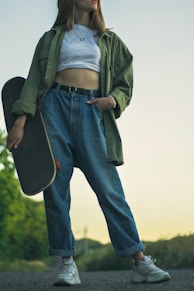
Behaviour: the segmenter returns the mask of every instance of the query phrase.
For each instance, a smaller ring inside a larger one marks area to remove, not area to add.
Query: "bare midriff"
[[[99,89],[100,78],[100,74],[97,72],[91,70],[85,69],[80,69],[74,68],[76,69],[66,69],[56,74],[56,82],[67,86],[80,88],[89,89]]]

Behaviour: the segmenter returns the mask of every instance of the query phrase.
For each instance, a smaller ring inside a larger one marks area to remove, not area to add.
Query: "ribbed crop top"
[[[98,44],[98,38],[95,34],[94,31],[82,25],[74,24],[73,29],[70,31],[66,32],[61,46],[60,56],[57,73],[65,69],[72,68],[76,68],[89,69],[100,73],[100,61],[101,55],[100,50]]]

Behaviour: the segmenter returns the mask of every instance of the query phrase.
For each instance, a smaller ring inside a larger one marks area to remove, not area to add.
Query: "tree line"
[[[44,209],[44,202],[37,202],[24,196],[22,193],[18,180],[16,176],[15,168],[12,156],[6,148],[6,133],[0,129],[0,259],[18,258],[19,259],[33,260],[40,259],[47,256],[47,245],[48,247],[46,225]]]
[[[23,195],[16,175],[15,168],[12,156],[6,148],[6,133],[0,129],[0,261],[12,259],[31,260],[40,260],[47,257],[47,252],[48,244],[45,213],[44,206],[44,202],[37,202]],[[194,233],[187,236],[180,236],[167,240],[160,240],[156,242],[145,242],[146,248],[146,253],[156,257],[161,267],[176,268],[194,268]],[[76,250],[77,248],[76,258],[79,269],[83,271],[102,270],[127,269],[131,266],[132,262],[129,258],[116,258],[111,244],[103,245],[98,242],[86,238],[76,242]]]

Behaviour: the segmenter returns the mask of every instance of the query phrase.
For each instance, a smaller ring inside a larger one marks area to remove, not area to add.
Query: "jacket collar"
[[[62,26],[54,26],[56,27],[52,27],[51,30],[57,32],[55,33],[60,33],[64,32],[64,27]],[[112,32],[110,30],[106,30],[108,31],[103,32],[101,36],[99,37],[101,38],[105,36],[110,37],[112,37]]]

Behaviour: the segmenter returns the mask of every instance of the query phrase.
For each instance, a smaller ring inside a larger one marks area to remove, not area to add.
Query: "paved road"
[[[171,280],[166,282],[154,284],[132,284],[130,281],[130,277],[131,271],[117,271],[95,272],[81,272],[80,277],[83,283],[79,286],[69,287],[53,287],[52,282],[57,272],[56,268],[54,268],[49,271],[42,273],[19,273],[9,272],[5,273],[1,272],[0,275],[0,291],[62,291],[63,290],[72,291],[125,291],[129,290],[138,291],[194,291],[194,270],[169,270],[171,276]]]
[[[153,291],[157,290],[162,291],[194,291],[194,270],[172,270],[170,271],[172,279],[167,282],[155,284],[132,284],[129,279],[130,271],[119,271],[97,272],[81,272],[80,275],[82,282],[81,286],[69,287],[53,287],[51,283],[54,278],[55,278],[55,274],[51,272],[43,273],[0,273],[0,291],[30,291],[34,290],[39,291],[61,291],[65,289],[72,291],[81,291],[85,290],[90,291],[125,291],[129,290],[140,291]]]

